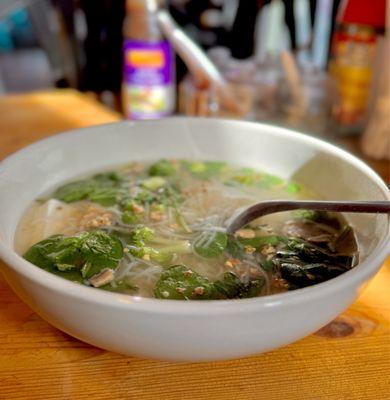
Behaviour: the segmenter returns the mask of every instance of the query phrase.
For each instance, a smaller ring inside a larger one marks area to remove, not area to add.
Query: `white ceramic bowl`
[[[150,160],[166,157],[220,160],[256,167],[285,178],[292,178],[315,190],[325,199],[390,199],[389,193],[384,183],[368,166],[343,150],[316,139],[289,130],[267,125],[225,120],[172,118],[159,121],[138,123],[126,122],[87,128],[58,135],[36,143],[10,156],[0,164],[0,255],[5,262],[4,276],[16,293],[33,309],[51,324],[73,336],[102,348],[129,355],[161,359],[189,361],[229,359],[266,351],[287,344],[303,337],[322,327],[349,306],[356,298],[363,287],[381,266],[389,249],[389,220],[387,216],[355,215],[349,219],[357,231],[362,255],[360,264],[352,270],[334,279],[318,285],[278,295],[241,300],[190,302],[141,298],[115,294],[77,285],[57,277],[38,268],[22,259],[13,249],[15,229],[24,210],[38,195],[63,181],[82,174],[133,160]]]

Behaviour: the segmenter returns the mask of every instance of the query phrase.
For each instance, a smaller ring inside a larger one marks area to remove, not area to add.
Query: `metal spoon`
[[[247,208],[232,220],[227,228],[227,233],[232,234],[250,222],[262,216],[283,211],[302,209],[325,211],[345,212],[356,213],[386,213],[390,214],[390,201],[306,201],[273,200],[268,201],[263,201]]]

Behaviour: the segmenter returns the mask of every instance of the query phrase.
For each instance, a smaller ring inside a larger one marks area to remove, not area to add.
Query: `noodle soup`
[[[325,281],[351,269],[356,264],[358,253],[353,230],[340,215],[304,210],[267,216],[254,221],[231,237],[226,234],[227,221],[239,210],[262,200],[281,198],[312,198],[316,195],[294,182],[286,182],[279,178],[250,168],[231,166],[225,163],[183,160],[161,160],[154,163],[132,163],[113,170],[67,183],[37,201],[28,209],[19,225],[15,243],[17,251],[33,264],[47,271],[77,283],[105,290],[147,297],[183,300],[226,299],[255,297],[296,289]]]

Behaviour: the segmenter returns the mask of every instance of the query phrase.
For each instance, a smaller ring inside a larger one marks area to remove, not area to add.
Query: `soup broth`
[[[27,211],[19,225],[15,244],[17,251],[33,264],[47,271],[77,283],[101,289],[145,297],[189,300],[246,298],[267,295],[308,286],[328,280],[352,268],[357,262],[357,246],[352,229],[340,215],[304,210],[267,216],[254,221],[231,237],[226,236],[226,227],[230,218],[240,210],[262,200],[281,198],[316,198],[314,194],[295,182],[286,182],[279,178],[250,168],[236,167],[215,161],[161,160],[154,163],[132,163],[119,168],[67,183],[35,202]]]

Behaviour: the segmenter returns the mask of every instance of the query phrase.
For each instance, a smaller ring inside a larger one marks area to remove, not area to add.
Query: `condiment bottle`
[[[135,119],[139,120],[160,118],[172,114],[175,108],[176,99],[175,76],[174,54],[170,43],[163,38],[156,19],[156,14],[159,4],[158,0],[126,0],[126,16],[124,22],[124,64],[122,93],[124,114],[129,119]]]
[[[336,123],[335,128],[339,134],[360,133],[364,126],[370,88],[372,80],[374,55],[378,34],[383,32],[385,10],[386,4],[385,0],[372,0],[368,2],[364,0],[343,0],[340,6],[332,45],[331,58],[329,66],[330,71],[337,83],[337,97],[334,102],[333,112],[333,118]]]

